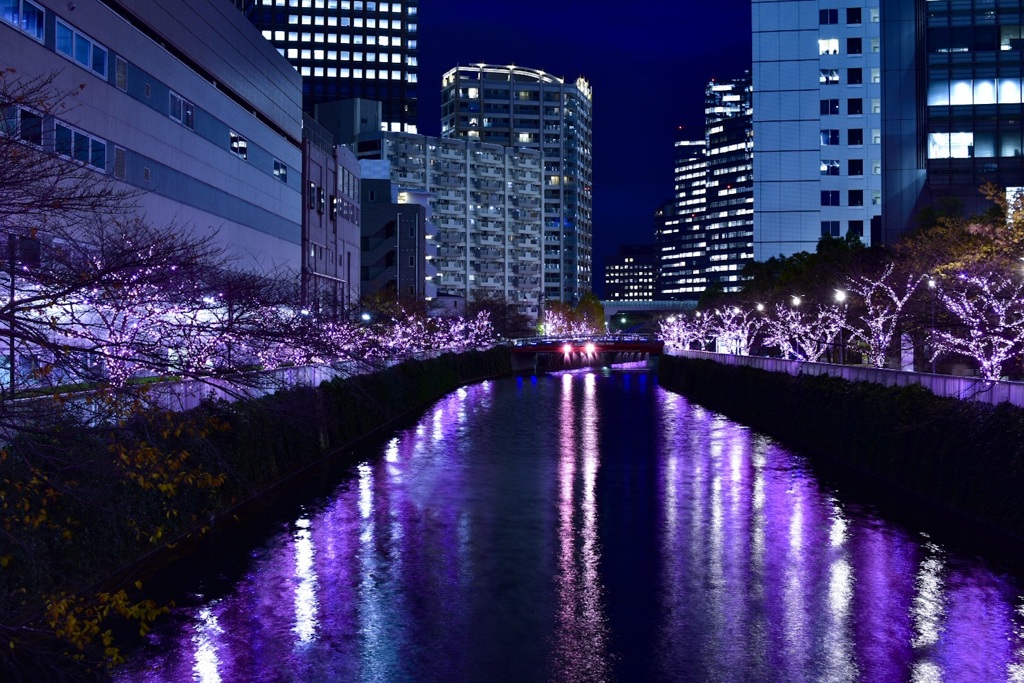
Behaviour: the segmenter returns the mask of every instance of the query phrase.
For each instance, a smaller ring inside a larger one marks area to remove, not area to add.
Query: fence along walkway
[[[774,372],[782,372],[791,375],[826,375],[854,382],[871,382],[888,386],[904,386],[917,384],[940,396],[996,404],[1007,402],[1019,407],[1024,407],[1024,382],[990,381],[981,378],[944,375],[876,368],[867,366],[839,365],[753,356],[748,356],[689,350],[670,349],[666,346],[665,353],[669,355],[690,358],[711,360],[723,364],[748,367]]]

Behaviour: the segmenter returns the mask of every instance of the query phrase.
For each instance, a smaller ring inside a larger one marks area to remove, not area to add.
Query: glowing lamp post
[[[844,350],[843,329],[841,325],[839,328],[839,362],[842,366],[844,363]],[[834,299],[837,303],[841,305],[845,304],[846,298],[847,296],[845,291],[841,290],[836,290]]]

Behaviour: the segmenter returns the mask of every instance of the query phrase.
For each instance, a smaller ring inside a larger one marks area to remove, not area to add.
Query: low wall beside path
[[[775,358],[718,353],[690,350],[670,349],[666,347],[665,354],[686,358],[703,359],[727,365],[746,367],[792,375],[830,376],[853,382],[870,382],[890,387],[918,385],[938,396],[977,401],[995,405],[1005,402],[1024,408],[1024,382],[991,381],[980,378],[894,370],[861,365],[842,365]]]

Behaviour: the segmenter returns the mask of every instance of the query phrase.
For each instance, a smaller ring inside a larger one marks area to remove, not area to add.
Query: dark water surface
[[[1024,681],[1024,602],[1018,578],[882,518],[872,509],[839,498],[817,479],[804,460],[755,432],[661,389],[645,370],[605,370],[486,382],[461,389],[435,404],[413,428],[396,433],[383,450],[358,466],[332,494],[252,551],[242,577],[228,589],[198,587],[119,673],[117,681],[295,682],[384,681]]]

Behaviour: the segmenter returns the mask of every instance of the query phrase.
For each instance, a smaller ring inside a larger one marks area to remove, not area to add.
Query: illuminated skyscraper
[[[582,77],[571,83],[542,71],[512,66],[478,65],[455,68],[444,75],[442,83],[442,136],[540,150],[543,162],[543,294],[545,299],[574,303],[592,288],[592,95],[588,82]]]
[[[309,114],[320,103],[352,98],[359,98],[379,101],[383,104],[382,128],[388,131],[417,132],[417,70],[418,0],[403,0],[399,2],[376,2],[360,0],[277,0],[236,0],[246,15],[262,33],[299,72],[303,81],[303,107]]]

